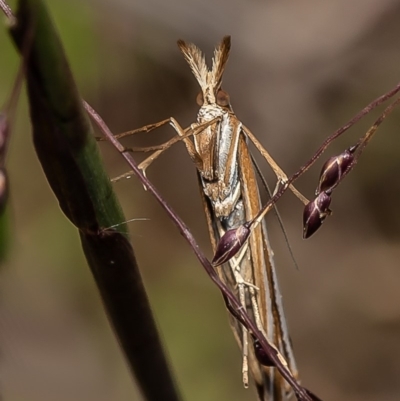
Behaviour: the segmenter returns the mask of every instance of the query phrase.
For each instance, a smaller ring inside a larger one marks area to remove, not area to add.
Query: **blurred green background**
[[[232,35],[232,49],[225,76],[224,89],[228,91],[235,111],[290,175],[309,158],[328,134],[341,126],[369,102],[399,82],[400,0],[363,0],[324,2],[315,0],[281,1],[202,1],[198,0],[78,1],[53,0],[48,2],[66,49],[82,95],[99,112],[116,134],[173,116],[185,127],[195,120],[197,85],[177,48],[177,38],[195,42],[210,58],[214,47],[226,33]],[[399,136],[400,112],[396,110],[382,126],[356,168],[335,193],[332,205],[334,213],[317,235],[306,242],[301,239],[302,206],[288,194],[279,204],[300,270],[294,269],[285,241],[273,216],[268,217],[291,334],[303,383],[325,400],[362,401],[390,401],[400,399],[400,373],[400,215],[398,205],[400,197],[400,141]],[[25,96],[20,101],[8,158],[11,192],[5,224],[9,231],[0,244],[7,250],[0,272],[0,388],[7,401],[122,400],[140,399],[105,317],[99,297],[81,251],[77,232],[62,214],[37,162],[31,140]],[[149,218],[129,224],[131,237],[170,360],[185,400],[255,400],[254,392],[242,389],[240,355],[229,328],[223,302],[181,236],[149,194],[134,178],[115,185],[127,218]],[[193,231],[201,246],[211,255],[194,169],[182,144],[177,144],[151,166],[148,175]],[[323,160],[357,141],[380,113],[375,111],[338,141],[298,185],[311,198]],[[7,35],[5,23],[0,31],[0,105],[8,99],[19,61]],[[174,135],[170,127],[126,140],[125,145],[142,146],[161,143]],[[121,157],[107,144],[100,144],[111,177],[128,170]],[[272,179],[265,162],[262,170]]]

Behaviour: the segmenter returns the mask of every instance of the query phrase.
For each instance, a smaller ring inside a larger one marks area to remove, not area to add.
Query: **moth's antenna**
[[[280,227],[282,231],[285,241],[287,247],[291,258],[294,265],[297,270],[300,270],[293,251],[282,219],[276,204],[274,204],[273,209],[278,221]],[[263,186],[268,194],[270,200],[273,196],[272,192],[255,159],[253,155],[251,155],[252,162],[263,185]]]

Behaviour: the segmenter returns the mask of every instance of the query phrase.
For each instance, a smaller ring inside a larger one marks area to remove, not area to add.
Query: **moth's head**
[[[204,55],[200,49],[195,45],[191,43],[188,44],[181,40],[178,41],[178,46],[184,56],[201,88],[201,91],[197,97],[197,102],[200,106],[212,104],[216,104],[222,107],[230,108],[230,103],[228,94],[221,89],[222,79],[223,73],[229,56],[230,46],[231,45],[230,36],[225,36],[221,42],[215,50],[211,69],[208,68],[205,59]]]
[[[231,109],[230,98],[228,93],[223,90],[219,88],[219,90],[218,88],[215,94],[214,91],[210,97],[210,93],[207,93],[205,97],[203,91],[199,92],[196,98],[196,103],[201,107],[208,104],[216,104],[221,107]]]

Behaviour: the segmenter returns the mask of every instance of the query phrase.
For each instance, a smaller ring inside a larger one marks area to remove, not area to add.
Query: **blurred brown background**
[[[313,153],[325,138],[372,100],[392,88],[399,80],[400,0],[337,0],[329,3],[316,0],[245,1],[202,0],[72,1],[55,0],[48,2],[64,42],[83,97],[95,107],[116,133],[174,116],[185,127],[195,119],[198,87],[176,46],[177,38],[195,42],[210,58],[214,47],[224,35],[232,34],[232,50],[224,81],[236,114],[255,133],[289,175],[297,170]],[[400,399],[400,213],[397,205],[400,199],[400,111],[395,111],[381,128],[357,166],[333,195],[333,215],[316,236],[304,242],[301,238],[302,206],[289,194],[278,203],[300,270],[296,271],[273,215],[269,217],[286,311],[303,383],[326,401],[391,401]],[[77,232],[63,216],[45,180],[32,148],[25,98],[20,102],[8,162],[12,188],[8,218],[8,253],[0,275],[0,387],[5,401],[124,400],[140,399],[107,322],[80,247]],[[151,220],[130,223],[131,237],[173,369],[185,400],[255,400],[254,392],[241,388],[240,353],[230,332],[222,299],[171,222],[134,178],[115,185],[128,218],[147,218]],[[175,145],[147,171],[150,178],[191,228],[202,247],[211,254],[193,167],[182,143]],[[375,111],[338,141],[297,186],[311,198],[323,160],[354,143],[380,114]],[[6,101],[19,63],[3,26],[0,32],[0,102]],[[111,177],[128,170],[119,155],[106,144],[101,145]],[[128,140],[126,144],[141,146],[160,143],[174,135],[170,128]],[[262,170],[272,179],[265,162]]]

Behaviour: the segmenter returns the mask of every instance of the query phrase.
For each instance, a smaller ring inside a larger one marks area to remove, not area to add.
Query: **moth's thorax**
[[[203,163],[200,172],[205,193],[209,198],[213,206],[215,214],[219,217],[227,217],[233,210],[240,196],[240,185],[238,181],[237,148],[237,137],[233,135],[234,131],[241,128],[236,124],[237,120],[228,109],[215,105],[205,105],[200,108],[198,115],[198,123],[201,124],[217,118],[215,122],[198,134],[194,136],[195,147]],[[234,158],[228,158],[233,150]]]
[[[203,123],[211,120],[217,117],[220,117],[230,112],[215,103],[212,104],[206,104],[202,106],[199,110],[197,119],[199,123]]]

